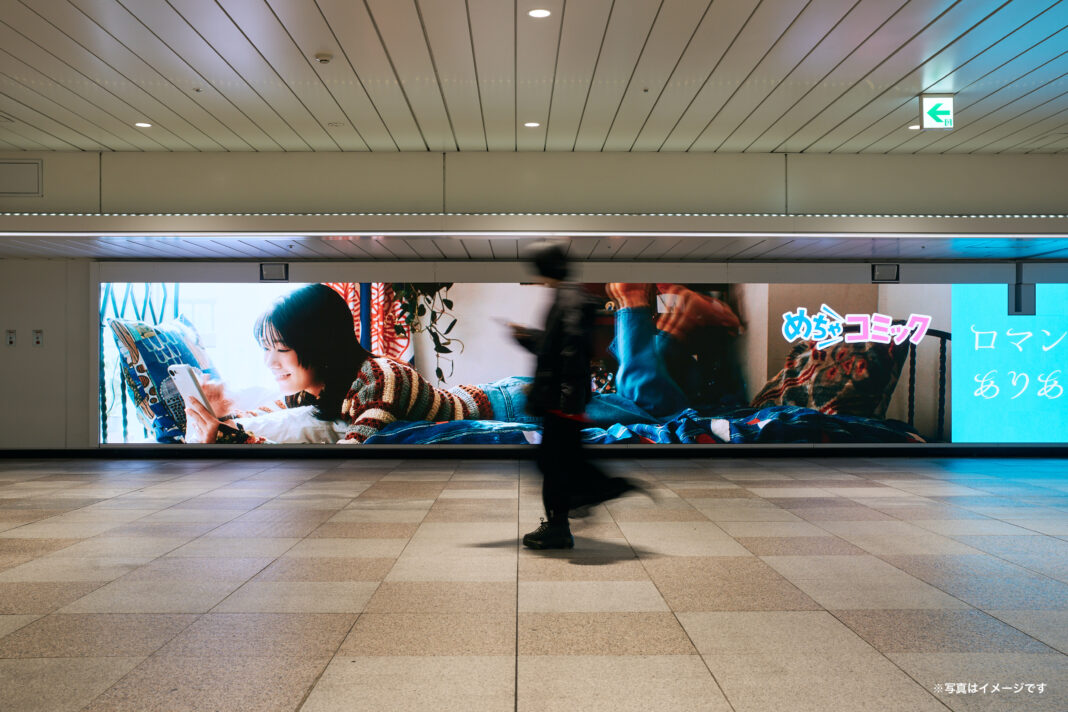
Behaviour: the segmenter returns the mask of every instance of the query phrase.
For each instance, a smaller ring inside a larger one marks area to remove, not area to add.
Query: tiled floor
[[[615,461],[613,469],[645,481],[655,498],[629,497],[597,508],[592,518],[574,523],[577,547],[569,552],[532,552],[519,547],[519,535],[538,524],[540,481],[527,462],[394,460],[172,461],[0,460],[0,710],[105,711],[562,710],[699,710],[747,712],[1068,710],[1068,462],[1051,460],[741,459]]]

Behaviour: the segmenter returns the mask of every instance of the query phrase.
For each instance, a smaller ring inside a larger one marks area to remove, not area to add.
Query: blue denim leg
[[[520,423],[539,423],[540,419],[530,415],[526,411],[526,389],[533,379],[525,377],[508,377],[489,384],[480,384],[476,386],[486,394],[494,413],[493,420]]]
[[[616,375],[617,395],[633,403],[640,410],[658,418],[669,416],[688,407],[690,403],[684,392],[668,373],[664,357],[666,353],[677,347],[671,337],[656,330],[649,307],[622,308],[616,312],[615,337],[611,349],[619,363]]]

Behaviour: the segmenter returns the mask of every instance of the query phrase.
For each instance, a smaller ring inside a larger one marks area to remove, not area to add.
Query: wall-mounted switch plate
[[[39,329],[32,330],[32,342],[33,346],[43,346],[43,330]]]
[[[16,346],[16,330],[7,330],[5,343],[9,346]]]

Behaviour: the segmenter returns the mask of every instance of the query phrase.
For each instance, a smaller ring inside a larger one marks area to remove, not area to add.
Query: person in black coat
[[[518,342],[536,355],[536,370],[527,396],[527,409],[530,414],[541,417],[543,422],[542,439],[535,459],[543,477],[542,496],[546,516],[539,527],[522,538],[524,546],[535,549],[573,548],[574,540],[569,527],[569,510],[584,509],[639,488],[623,477],[610,477],[590,460],[582,444],[582,431],[588,424],[583,414],[591,397],[591,348],[596,305],[591,296],[578,284],[567,282],[569,267],[565,251],[558,243],[541,243],[532,250],[533,265],[542,282],[555,290],[554,298],[542,331],[512,325],[513,333]]]

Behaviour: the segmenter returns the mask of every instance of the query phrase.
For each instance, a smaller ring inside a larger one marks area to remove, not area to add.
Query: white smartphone
[[[191,366],[184,364],[177,364],[169,366],[168,371],[172,377],[179,392],[187,403],[191,400],[197,400],[214,416],[214,412],[198,382],[195,371]]]

